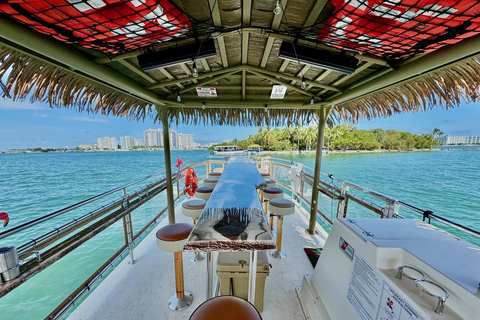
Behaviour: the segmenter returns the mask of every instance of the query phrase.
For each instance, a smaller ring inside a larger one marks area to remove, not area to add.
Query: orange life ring
[[[185,190],[189,196],[193,196],[194,195],[196,190],[198,187],[198,182],[197,175],[194,169],[193,168],[189,168],[187,172],[185,182]]]

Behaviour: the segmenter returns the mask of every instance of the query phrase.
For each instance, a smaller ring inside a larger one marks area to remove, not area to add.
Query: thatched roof
[[[139,119],[150,117],[158,121],[158,109],[166,110],[171,121],[185,123],[207,123],[241,125],[259,125],[267,121],[269,125],[300,124],[310,121],[319,108],[334,106],[332,117],[352,121],[403,112],[455,106],[463,99],[471,102],[480,98],[480,1],[452,1],[449,8],[443,0],[443,7],[432,0],[424,8],[417,8],[408,1],[368,1],[369,7],[352,0],[280,0],[281,12],[278,16],[273,13],[277,1],[221,0],[143,0],[141,7],[133,7],[127,0],[113,9],[124,17],[107,21],[109,8],[94,8],[87,1],[74,5],[62,0],[43,0],[35,7],[22,0],[15,0],[0,5],[0,77],[8,75],[4,85],[13,99],[47,100],[51,106]],[[151,51],[161,55],[164,49],[203,41],[214,38],[216,57],[196,61],[199,77],[192,76],[192,64],[180,64],[148,72],[140,70],[137,56]],[[340,53],[346,59],[359,59],[356,71],[348,75],[316,66],[279,58],[280,45],[288,41],[297,46],[309,46],[325,52]],[[270,96],[273,84],[282,84],[288,87],[284,100],[272,100]],[[198,86],[216,88],[218,96],[214,98],[199,97],[195,91]],[[308,86],[302,90],[302,76]]]

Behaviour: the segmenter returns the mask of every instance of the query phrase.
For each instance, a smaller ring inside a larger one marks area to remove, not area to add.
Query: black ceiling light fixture
[[[347,74],[352,74],[356,69],[359,61],[357,58],[344,54],[340,54],[305,46],[284,41],[281,45],[279,52],[279,58],[310,65],[321,68]]]
[[[192,73],[193,77],[198,77],[198,70],[196,66],[196,60],[194,60],[192,68]]]
[[[196,68],[196,60],[203,59],[214,58],[216,54],[215,44],[213,39],[208,39],[197,43],[180,46],[159,51],[147,53],[137,56],[140,68],[144,71],[150,71],[173,66],[183,63],[194,63],[194,72]],[[197,77],[198,75],[198,69],[197,71]]]

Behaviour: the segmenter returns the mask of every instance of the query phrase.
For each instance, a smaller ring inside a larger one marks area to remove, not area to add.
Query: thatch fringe
[[[0,79],[9,72],[5,85],[6,89],[15,101],[24,101],[29,97],[32,103],[37,101],[48,102],[51,107],[66,107],[81,112],[88,112],[125,117],[131,119],[140,120],[151,114],[151,104],[144,101],[120,92],[65,69],[5,47],[0,46]]]
[[[263,109],[231,108],[213,108],[209,107],[205,109],[199,108],[173,108],[169,109],[169,118],[171,122],[178,124],[180,123],[197,125],[201,124],[206,125],[220,125],[243,126],[260,126],[265,125],[269,126],[304,125],[308,124],[313,120],[316,115],[316,110],[302,109],[272,109],[267,112]]]
[[[361,119],[371,119],[377,117],[385,117],[397,113],[408,111],[418,112],[443,107],[448,108],[456,106],[463,100],[470,102],[480,100],[480,54],[474,57],[455,64],[416,78],[335,106],[334,112],[337,119],[355,122]]]

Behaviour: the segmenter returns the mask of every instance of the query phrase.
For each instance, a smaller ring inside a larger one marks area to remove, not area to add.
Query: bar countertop
[[[276,248],[275,244],[266,222],[266,217],[263,211],[257,192],[257,188],[264,186],[265,182],[251,159],[247,158],[231,158],[227,164],[203,212],[184,246],[184,250],[191,251],[241,251],[268,250]]]

